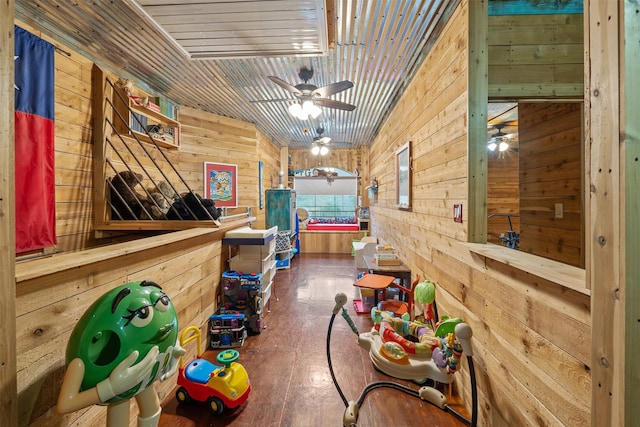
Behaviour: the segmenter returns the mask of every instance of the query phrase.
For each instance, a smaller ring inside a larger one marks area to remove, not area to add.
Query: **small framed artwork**
[[[204,162],[204,190],[205,198],[215,200],[215,207],[237,207],[237,165],[220,163]]]
[[[258,180],[259,202],[259,209],[263,209],[264,207],[264,197],[263,199],[264,194],[263,183],[264,165],[263,161],[259,161],[258,164]]]
[[[408,141],[396,151],[396,204],[397,208],[405,210],[411,210],[411,141]]]

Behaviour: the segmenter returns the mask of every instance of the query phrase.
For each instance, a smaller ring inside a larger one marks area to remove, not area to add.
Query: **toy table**
[[[366,274],[364,275],[354,283],[354,286],[362,288],[374,289],[374,306],[378,306],[378,291],[383,290],[392,285],[396,278],[393,276],[389,276],[370,273],[372,274]],[[354,306],[357,313],[361,314],[366,312],[362,306],[362,301],[360,301],[360,305],[356,304],[356,301],[354,301]]]

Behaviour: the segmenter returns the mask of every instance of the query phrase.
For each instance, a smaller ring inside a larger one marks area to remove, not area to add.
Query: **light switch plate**
[[[462,223],[462,204],[454,204],[454,221],[460,223]]]
[[[563,218],[563,203],[555,203],[555,218]]]

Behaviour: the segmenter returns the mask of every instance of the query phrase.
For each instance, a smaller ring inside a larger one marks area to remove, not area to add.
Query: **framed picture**
[[[409,141],[396,151],[396,206],[400,209],[407,210],[411,210],[411,141]]]
[[[216,207],[237,207],[237,165],[218,163],[204,162],[204,191],[205,197],[214,200]]]
[[[258,180],[259,202],[259,209],[263,209],[264,207],[264,200],[263,196],[264,194],[263,183],[264,165],[263,161],[259,161],[258,164]]]

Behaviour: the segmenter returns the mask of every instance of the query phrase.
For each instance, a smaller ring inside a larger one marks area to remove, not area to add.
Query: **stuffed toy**
[[[166,213],[168,210],[170,205],[165,199],[163,195],[159,193],[151,193],[149,198],[142,200],[142,205],[144,208],[141,213],[140,219],[145,220],[153,220],[166,219]]]
[[[154,194],[158,195],[162,198],[164,202],[162,208],[165,214],[168,211],[169,207],[179,196],[178,194],[170,184],[165,181],[159,181],[155,186],[147,188],[147,192],[157,201],[158,199]]]
[[[146,189],[149,196],[143,203],[145,210],[143,210],[141,219],[151,219],[155,220],[162,219],[167,219],[166,215],[174,202],[178,196],[175,190],[165,181],[160,181],[154,186]]]
[[[142,204],[147,198],[145,194],[138,193],[135,188],[140,183],[143,178],[141,174],[132,172],[127,170],[120,172],[110,179],[111,184],[110,187],[111,215],[112,220],[122,219],[123,220],[134,220],[141,218],[142,208]]]
[[[211,199],[205,199],[196,193],[192,192],[184,193],[173,203],[167,214],[167,219],[180,220],[212,220],[210,219],[217,220],[221,215],[221,209],[215,207],[215,201]]]

